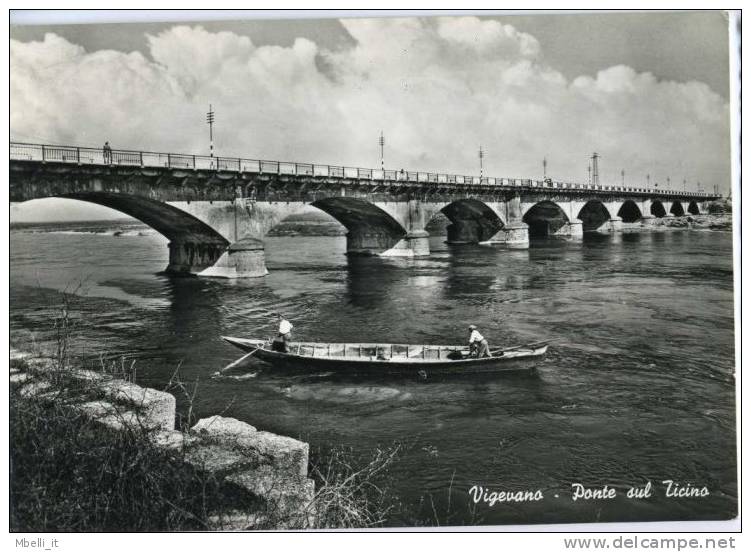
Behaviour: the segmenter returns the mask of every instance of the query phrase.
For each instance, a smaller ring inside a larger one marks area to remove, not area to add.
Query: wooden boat
[[[469,357],[469,346],[455,345],[414,345],[402,344],[289,342],[286,352],[274,351],[270,340],[250,339],[222,336],[223,340],[246,352],[248,356],[262,360],[276,367],[310,372],[329,371],[350,373],[397,374],[425,377],[432,374],[453,374],[530,371],[547,353],[548,343],[541,342],[491,351],[492,356],[483,358]]]

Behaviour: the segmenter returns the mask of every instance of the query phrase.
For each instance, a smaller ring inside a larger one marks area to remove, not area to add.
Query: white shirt
[[[285,319],[282,319],[279,326],[279,334],[284,335],[290,333],[293,327],[293,326],[290,322]]]
[[[476,330],[472,330],[469,340],[469,343],[479,342],[483,341],[484,337]]]

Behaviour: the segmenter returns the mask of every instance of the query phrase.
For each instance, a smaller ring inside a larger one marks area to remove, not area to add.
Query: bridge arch
[[[544,200],[535,204],[526,211],[522,218],[523,222],[527,224],[530,237],[542,237],[552,235],[561,230],[570,221],[564,210],[556,203],[550,200]]]
[[[407,236],[408,232],[393,216],[373,203],[362,199],[350,197],[330,197],[314,201],[310,204],[328,214],[347,228],[347,253],[354,255],[370,255],[383,253],[391,249]]]
[[[229,241],[210,226],[189,213],[164,202],[136,195],[107,192],[86,191],[82,192],[54,194],[46,197],[78,200],[100,205],[113,209],[139,220],[167,238],[169,242],[170,260],[166,272],[179,273],[189,273],[198,272],[213,265],[219,258],[229,245]]]
[[[586,202],[579,212],[577,218],[582,221],[582,228],[584,232],[596,230],[605,223],[611,220],[611,214],[605,206],[600,200],[593,199]]]
[[[637,204],[632,200],[626,200],[620,208],[617,214],[617,216],[621,218],[623,222],[630,223],[638,221],[642,218],[642,214],[641,210]]]
[[[681,216],[685,215],[685,212],[682,203],[678,201],[674,201],[671,206],[670,209],[670,213],[671,213],[676,216]]]
[[[486,242],[492,238],[506,225],[498,213],[483,201],[471,198],[463,198],[452,202],[441,208],[440,212],[446,216],[450,222],[447,228],[447,242],[457,244]]]
[[[667,212],[663,204],[660,200],[655,200],[651,202],[650,210],[650,214],[658,218],[662,218],[666,216]]]
[[[691,201],[688,206],[688,213],[692,215],[698,215],[700,214],[700,210],[697,203],[695,201]]]

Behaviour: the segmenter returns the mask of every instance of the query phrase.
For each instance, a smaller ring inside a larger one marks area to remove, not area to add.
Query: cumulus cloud
[[[389,167],[477,174],[477,150],[481,144],[488,153],[485,162],[487,175],[540,178],[542,156],[548,159],[549,174],[564,180],[585,180],[588,155],[599,151],[602,179],[620,181],[620,169],[625,169],[628,181],[643,183],[647,172],[662,183],[666,178],[726,186],[729,179],[729,108],[725,100],[703,83],[666,81],[621,65],[570,80],[546,63],[537,39],[500,22],[465,18],[348,19],[341,21],[354,40],[353,47],[331,52],[304,38],[287,47],[254,44],[252,38],[227,32],[211,33],[198,26],[178,26],[146,38],[151,56],[115,51],[88,51],[51,33],[39,42],[10,41],[11,134],[14,138],[98,145],[108,139],[114,147],[202,153],[209,149],[204,114],[211,102],[217,113],[215,140],[219,154],[361,166],[378,166],[377,136],[382,129],[386,137],[386,163]]]

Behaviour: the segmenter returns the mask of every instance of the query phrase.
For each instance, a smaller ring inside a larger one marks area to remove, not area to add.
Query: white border
[[[435,10],[435,2],[430,9],[394,10],[351,10],[352,2],[334,2],[346,9],[280,11],[276,10],[237,10],[225,11],[205,10],[188,12],[167,10],[85,10],[69,11],[47,10],[11,10],[10,20],[14,24],[87,23],[249,19],[272,19],[424,15]],[[319,546],[322,535],[292,533],[272,534],[245,533],[241,534],[152,534],[56,535],[64,547],[59,550],[131,550],[135,546],[185,547],[196,550],[217,544],[214,539],[221,538],[223,546],[247,546],[247,537],[252,536],[254,546],[265,543],[267,538],[274,538],[273,544],[278,546],[280,537],[287,544],[309,546],[314,539]],[[731,12],[729,17],[730,33],[730,73],[731,143],[734,222],[734,272],[736,323],[736,362],[738,377],[736,393],[739,406],[742,388],[741,365],[742,328],[741,323],[742,300],[741,231],[742,214],[740,140],[742,124],[740,113],[740,76],[741,60],[738,54],[741,37],[734,32],[734,23],[741,18],[740,12]],[[506,533],[514,531],[555,532],[599,532],[622,533],[663,532],[737,532],[741,529],[740,518],[723,522],[681,522],[533,525],[461,527],[462,531],[498,531]],[[505,534],[503,545],[539,546],[543,549],[563,549],[562,536],[534,534]],[[330,536],[325,539],[327,545],[343,546],[353,544],[352,540],[359,532]],[[445,13],[457,14],[485,12],[490,13],[508,13],[512,10],[467,10],[449,8]],[[665,10],[686,9],[691,2],[662,2],[660,8]],[[375,549],[380,543],[357,540],[358,548]],[[654,5],[646,2],[632,2],[629,9],[649,9]],[[8,530],[8,501],[3,501],[3,522]],[[543,3],[541,7],[547,13],[565,10],[551,9],[551,3]],[[6,325],[3,329],[3,343],[8,351],[8,330]],[[136,0],[128,5],[146,8],[150,3]],[[8,298],[5,293],[2,298],[3,312],[8,312]],[[4,289],[8,289],[8,270],[2,272]],[[737,409],[737,429],[742,429],[741,410]],[[8,472],[8,454],[2,456],[2,467]],[[15,549],[14,539],[22,535],[9,534],[9,545]],[[8,259],[7,234],[3,244],[4,259]],[[440,535],[441,544],[448,544],[447,539],[458,536]],[[7,158],[2,158],[4,174],[8,174]],[[4,444],[8,442],[7,427],[3,426]],[[98,6],[93,1],[85,0],[80,5]],[[2,399],[7,413],[7,387]],[[4,60],[8,59],[8,41],[5,41]],[[527,2],[526,9],[512,13],[531,13]],[[739,509],[742,503],[742,491],[739,486]],[[691,9],[717,9],[691,5]],[[393,528],[382,532],[395,532],[401,529]],[[603,5],[591,3],[595,10]],[[742,483],[739,464],[739,485]],[[7,196],[7,188],[3,187],[3,194]],[[300,3],[278,2],[287,5]],[[741,435],[738,431],[739,451]],[[181,9],[190,2],[180,4]],[[429,537],[423,533],[420,538]]]

